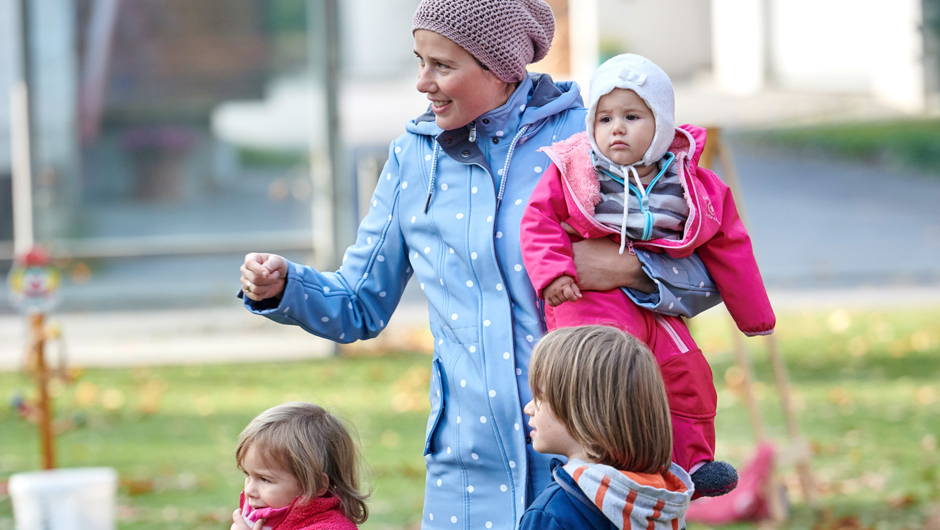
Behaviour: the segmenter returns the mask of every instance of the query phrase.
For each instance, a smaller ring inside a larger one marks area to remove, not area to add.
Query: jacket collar
[[[558,459],[552,459],[551,464],[552,474],[555,481],[566,493],[580,504],[584,508],[606,519],[606,515],[585,495],[576,482],[564,468],[564,464]]]

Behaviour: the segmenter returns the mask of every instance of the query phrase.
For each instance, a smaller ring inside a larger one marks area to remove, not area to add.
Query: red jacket
[[[264,529],[281,530],[357,530],[357,526],[343,514],[338,496],[325,496],[312,499],[306,503],[302,503],[303,497],[296,497],[287,508],[273,510],[272,516],[265,524]],[[240,507],[242,514],[249,526],[253,527],[254,521],[248,517],[254,510],[247,504],[244,492],[241,493],[240,500]]]
[[[728,309],[740,330],[749,336],[771,334],[775,325],[775,318],[754,256],[750,239],[738,214],[729,188],[712,172],[697,165],[707,137],[705,129],[689,125],[676,128],[675,138],[669,150],[676,155],[676,167],[690,209],[682,240],[655,239],[648,241],[632,241],[635,248],[667,253],[674,258],[683,258],[697,252],[714,280]],[[598,222],[594,217],[594,207],[600,200],[599,184],[590,157],[590,147],[585,133],[581,133],[542,149],[553,162],[534,190],[522,219],[520,236],[524,262],[533,285],[539,294],[553,280],[563,274],[577,279],[570,237],[559,225],[563,222],[569,224],[584,238],[610,237],[620,242],[617,231]]]

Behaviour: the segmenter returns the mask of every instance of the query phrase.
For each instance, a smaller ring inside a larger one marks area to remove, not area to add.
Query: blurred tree
[[[928,64],[932,64],[933,70],[930,74],[933,78],[933,85],[931,88],[936,91],[940,91],[940,0],[923,0],[923,27],[925,42],[925,53],[929,62]]]
[[[266,20],[268,29],[272,34],[283,33],[294,33],[298,32],[303,33],[307,31],[307,0],[279,0],[276,2],[265,3],[266,13]]]

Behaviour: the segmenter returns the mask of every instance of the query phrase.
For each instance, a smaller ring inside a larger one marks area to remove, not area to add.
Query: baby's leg
[[[582,291],[582,298],[574,302],[565,302],[555,307],[546,306],[546,321],[549,331],[558,328],[586,325],[604,325],[619,328],[633,335],[646,344],[650,344],[652,318],[649,318],[650,312],[637,306],[619,289],[607,291]]]
[[[680,318],[650,313],[650,317],[653,322],[652,340],[647,343],[660,365],[669,401],[673,426],[673,461],[690,472],[697,463],[714,460],[715,432],[714,428],[717,400],[711,370],[701,351],[694,342],[685,323]]]
[[[648,345],[661,368],[669,402],[673,427],[673,461],[688,471],[697,463],[713,460],[715,439],[714,423],[717,401],[711,370],[701,351],[694,342],[686,325],[680,318],[656,314],[637,306],[620,289],[602,292],[582,291],[583,297],[575,302],[566,302],[556,307],[546,307],[549,329],[586,325],[609,325],[627,331]]]

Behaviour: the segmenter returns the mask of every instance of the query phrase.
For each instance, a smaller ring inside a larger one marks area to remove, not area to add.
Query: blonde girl
[[[350,434],[341,421],[318,405],[302,402],[290,402],[268,409],[255,418],[243,431],[239,437],[235,454],[238,467],[245,473],[245,486],[240,499],[240,509],[233,514],[232,530],[272,528],[279,530],[297,530],[354,529],[368,518],[368,509],[365,502],[368,495],[359,489],[359,451]]]

